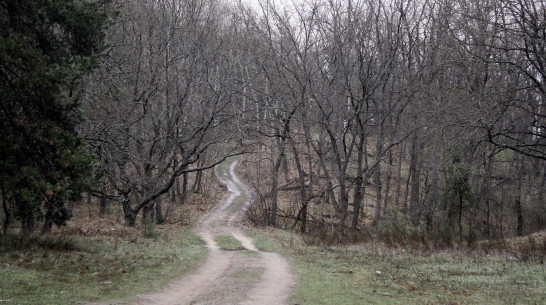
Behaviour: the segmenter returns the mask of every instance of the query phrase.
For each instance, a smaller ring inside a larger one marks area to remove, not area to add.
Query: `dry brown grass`
[[[137,221],[137,225],[133,228],[124,226],[123,221],[123,213],[120,205],[114,203],[110,205],[107,213],[103,215],[99,215],[99,208],[98,203],[93,199],[91,204],[83,203],[75,204],[72,211],[73,217],[67,221],[66,226],[52,229],[52,234],[56,235],[71,236],[69,235],[108,237],[134,237],[140,234],[140,213]],[[220,201],[225,192],[225,187],[215,177],[211,175],[208,182],[206,194],[199,194],[188,191],[188,197],[184,206],[169,200],[163,200],[163,212],[169,211],[169,215],[164,224],[155,227],[157,231],[164,232],[169,232],[176,227],[184,227],[194,224],[204,212],[208,211],[213,206]]]

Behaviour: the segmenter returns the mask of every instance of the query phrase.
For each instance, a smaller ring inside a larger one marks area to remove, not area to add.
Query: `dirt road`
[[[285,304],[295,280],[285,259],[276,253],[258,251],[252,242],[243,232],[241,226],[241,218],[244,211],[248,206],[250,195],[249,190],[237,177],[234,170],[237,160],[228,167],[224,165],[217,167],[215,171],[218,178],[228,187],[229,195],[213,210],[202,219],[197,227],[197,232],[206,243],[209,250],[205,262],[194,272],[177,280],[160,290],[156,292],[140,296],[137,304],[231,304],[276,305]],[[243,247],[238,249],[225,250],[219,247],[215,240],[216,236],[231,236],[238,240]]]

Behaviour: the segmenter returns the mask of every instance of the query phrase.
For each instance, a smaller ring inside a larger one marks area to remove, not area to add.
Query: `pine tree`
[[[78,112],[79,90],[83,76],[94,66],[103,47],[105,28],[109,21],[108,1],[65,0],[59,1],[37,0],[0,0],[0,129],[2,133],[0,140],[0,184],[6,221],[11,214],[21,221],[23,232],[28,233],[34,229],[37,221],[45,217],[44,230],[49,231],[53,223],[61,226],[70,216],[64,205],[65,200],[76,200],[90,184],[93,161],[91,156],[84,148],[76,130],[77,125],[81,119]]]

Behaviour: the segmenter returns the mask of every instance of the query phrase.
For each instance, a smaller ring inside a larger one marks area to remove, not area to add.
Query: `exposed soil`
[[[210,212],[204,216],[197,227],[197,232],[206,243],[209,250],[205,262],[195,271],[171,283],[158,291],[140,296],[137,300],[137,304],[247,304],[274,305],[285,304],[286,300],[290,293],[295,281],[287,261],[280,254],[258,251],[252,241],[242,231],[241,218],[244,211],[249,206],[250,190],[237,177],[234,170],[237,160],[228,169],[216,168],[216,176],[228,187],[229,195],[225,198]],[[215,241],[215,236],[234,236],[241,243],[244,249],[234,251],[221,249]]]

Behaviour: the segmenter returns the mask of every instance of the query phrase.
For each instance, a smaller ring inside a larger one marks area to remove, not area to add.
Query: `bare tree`
[[[233,71],[232,58],[221,53],[229,37],[222,37],[220,31],[222,27],[220,4],[213,1],[188,2],[183,4],[167,0],[138,3],[122,2],[123,18],[113,30],[110,37],[112,44],[101,70],[88,83],[86,106],[89,126],[85,131],[87,140],[98,155],[111,187],[115,192],[108,196],[122,202],[126,225],[134,225],[138,211],[144,210],[143,218],[146,222],[156,200],[170,189],[180,175],[212,167],[236,151],[237,142],[232,146],[227,142],[233,135],[231,121],[232,115],[228,108],[233,101],[232,96],[241,88],[230,82]],[[161,208],[159,204],[155,214],[161,220]]]

